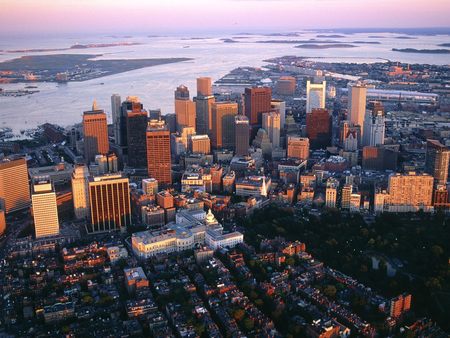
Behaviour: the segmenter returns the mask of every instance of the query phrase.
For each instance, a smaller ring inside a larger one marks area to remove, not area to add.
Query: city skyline
[[[180,29],[186,33],[203,32],[208,33],[254,31],[349,28],[365,28],[448,27],[448,15],[450,11],[450,2],[443,0],[419,1],[409,2],[405,0],[399,0],[394,3],[390,1],[367,1],[363,2],[354,0],[337,1],[333,0],[306,0],[302,1],[284,0],[216,0],[213,7],[205,0],[182,1],[174,0],[163,3],[152,1],[133,0],[126,2],[100,0],[88,1],[56,1],[44,0],[34,1],[26,0],[22,1],[0,0],[0,7],[5,8],[0,13],[0,21],[3,34],[36,34],[99,33],[180,33]],[[374,15],[374,13],[383,13],[383,15]]]

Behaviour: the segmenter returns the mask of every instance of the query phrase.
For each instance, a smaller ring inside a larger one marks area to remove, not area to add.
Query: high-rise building
[[[119,127],[120,133],[119,142],[115,143],[120,146],[124,149],[126,154],[126,148],[128,140],[127,130],[127,117],[129,112],[135,111],[139,111],[143,110],[143,105],[140,100],[137,96],[127,96],[126,100],[122,103],[120,113],[120,129]]]
[[[189,127],[196,128],[196,106],[195,102],[194,102],[189,99],[189,91],[186,86],[180,85],[175,91],[175,109],[177,128],[178,131],[181,131],[182,127]]]
[[[326,185],[325,196],[325,206],[329,208],[334,208],[336,207],[337,199],[337,193],[339,185],[339,182],[335,179],[330,177],[327,181]]]
[[[201,77],[197,78],[197,96],[201,96],[205,97],[214,95],[213,94],[212,91],[212,87],[211,82],[212,82],[210,77]]]
[[[248,155],[250,130],[248,118],[244,115],[235,115],[235,154],[238,156],[244,156]]]
[[[143,110],[139,104],[134,104],[131,111],[127,112],[127,135],[128,157],[128,166],[134,168],[145,168],[147,164],[146,147],[146,136],[147,124],[148,116],[147,111]]]
[[[280,116],[280,129],[283,130],[285,129],[286,117],[286,105],[285,101],[273,99],[271,101],[271,109],[275,111],[279,112]]]
[[[131,225],[131,212],[129,186],[129,182],[128,178],[124,178],[119,174],[112,174],[103,176],[91,177],[88,184],[90,200],[91,220],[91,227],[87,230],[92,233],[103,232],[118,230],[125,230],[125,227]]]
[[[158,182],[156,179],[152,178],[142,179],[142,189],[146,195],[156,195],[158,192]]]
[[[450,155],[450,151],[447,147],[442,144],[437,140],[427,139],[426,151],[425,172],[433,176],[436,185],[446,185],[448,178],[449,163]]]
[[[426,174],[417,174],[414,172],[410,172],[406,174],[392,174],[389,178],[389,196],[387,201],[388,207],[388,211],[393,212],[414,212],[421,210],[428,212],[432,210],[433,184],[433,176]]]
[[[351,206],[351,194],[352,196],[353,186],[350,184],[346,184],[342,187],[341,196],[341,208],[349,210]]]
[[[107,154],[109,151],[109,146],[107,122],[107,117],[103,110],[97,109],[95,102],[91,111],[85,111],[83,114],[83,122],[84,144],[84,157],[87,164],[95,160],[95,156],[98,154]]]
[[[189,147],[191,152],[197,154],[209,154],[211,151],[211,144],[210,139],[208,135],[191,135],[189,138]]]
[[[111,97],[111,108],[113,127],[114,136],[115,144],[119,144],[120,138],[120,132],[121,104],[121,98],[119,94],[113,94]]]
[[[391,298],[390,304],[389,313],[392,318],[397,318],[401,316],[404,313],[410,310],[411,304],[411,294],[404,293],[404,294],[398,296],[392,299]]]
[[[28,177],[27,161],[23,158],[18,158],[16,159],[8,159],[0,160],[0,208],[4,209],[6,214],[15,211],[27,208],[30,206],[30,191]]]
[[[296,79],[295,77],[287,76],[281,76],[276,83],[276,85],[275,90],[277,94],[282,95],[286,95],[290,96],[294,95],[296,87]]]
[[[89,188],[88,190],[89,172],[88,167],[84,165],[76,165],[73,172],[71,181],[72,185],[73,203],[75,217],[78,219],[86,219],[89,215]]]
[[[244,93],[245,103],[245,115],[249,118],[249,122],[251,126],[262,126],[262,114],[271,110],[271,102],[272,92],[271,88],[267,87],[254,87],[252,88],[246,88]]]
[[[146,136],[147,154],[147,161],[148,175],[156,179],[161,184],[172,184],[171,171],[171,156],[170,137],[170,133],[163,121],[150,120],[148,124]]]
[[[331,117],[327,109],[312,109],[311,113],[306,114],[306,134],[310,141],[311,149],[317,149],[324,148],[331,145],[331,132],[332,122]]]
[[[5,211],[0,205],[0,236],[2,236],[6,231],[6,220]]]
[[[349,121],[355,125],[359,125],[361,128],[361,137],[364,133],[364,119],[366,111],[366,105],[367,87],[359,83],[348,86],[348,111],[347,116]]]
[[[57,206],[56,193],[53,186],[48,177],[43,177],[39,178],[36,178],[32,185],[32,207],[35,229],[35,237],[38,238],[56,235],[59,235],[59,223]]]
[[[273,112],[263,113],[262,126],[267,132],[270,140],[272,144],[273,148],[279,148],[280,146],[280,128],[281,122],[280,113],[276,111],[271,111]]]
[[[289,158],[293,158],[302,159],[304,160],[309,158],[309,151],[310,147],[308,138],[293,136],[288,136],[287,145],[287,157]]]
[[[326,93],[326,80],[319,84],[315,84],[308,80],[307,82],[306,95],[307,102],[306,103],[306,112],[307,114],[311,113],[313,109],[325,109]]]
[[[373,107],[371,110],[367,110],[365,114],[363,131],[365,131],[363,135],[363,142],[362,142],[364,146],[375,146],[384,144],[385,128],[385,121],[384,110],[382,105],[378,103],[372,103]]]
[[[252,143],[254,147],[259,148],[261,149],[263,157],[267,159],[271,157],[272,155],[273,148],[268,134],[266,130],[260,127]]]
[[[226,148],[233,149],[235,144],[235,130],[234,125],[235,121],[235,117],[238,113],[238,104],[234,102],[217,102],[212,105],[212,146],[217,149]]]

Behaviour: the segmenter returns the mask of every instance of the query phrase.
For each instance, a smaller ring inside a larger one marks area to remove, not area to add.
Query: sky
[[[71,33],[152,33],[213,32],[282,31],[316,28],[421,27],[450,27],[450,0],[119,0],[0,0],[0,34],[50,34]]]

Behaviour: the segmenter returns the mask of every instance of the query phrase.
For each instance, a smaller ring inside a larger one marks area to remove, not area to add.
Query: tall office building
[[[245,88],[244,98],[245,104],[245,115],[249,118],[250,126],[262,126],[262,114],[271,110],[271,102],[272,92],[271,88],[267,87],[254,87],[252,88]]]
[[[331,117],[327,109],[312,109],[311,113],[306,114],[306,134],[310,141],[311,148],[314,149],[324,148],[331,145],[331,127],[332,122]]]
[[[121,98],[119,94],[113,94],[111,97],[111,108],[113,127],[114,136],[115,144],[119,144],[120,138],[120,132],[121,104]]]
[[[189,148],[192,153],[197,154],[210,154],[211,150],[211,144],[210,139],[208,135],[193,135],[189,136]]]
[[[353,190],[353,186],[350,184],[346,184],[342,187],[341,196],[341,208],[343,209],[347,209],[349,210],[351,206],[351,197]]]
[[[215,101],[215,97],[213,96],[211,84],[211,78],[207,77],[201,77],[197,79],[197,95],[194,99],[196,107],[196,130],[197,134],[206,134],[210,133],[212,125],[212,105]]]
[[[0,236],[2,236],[6,231],[6,220],[5,211],[0,205]]]
[[[235,154],[238,156],[244,156],[248,155],[250,131],[249,122],[248,118],[244,115],[236,115],[235,120]]]
[[[97,109],[94,103],[92,111],[85,111],[83,114],[83,122],[84,144],[84,155],[86,163],[89,163],[95,160],[95,156],[98,154],[107,154],[109,151],[109,145],[107,123],[107,117],[103,110]]]
[[[238,104],[234,102],[217,102],[212,105],[212,144],[214,148],[218,149],[225,148],[230,149],[234,148],[235,142],[235,130],[234,125],[235,121],[235,117],[238,113]]]
[[[32,207],[35,229],[35,237],[38,238],[56,235],[59,235],[59,223],[55,189],[54,188],[48,177],[41,177],[34,180],[32,187]]]
[[[72,185],[73,202],[75,218],[79,219],[86,219],[89,215],[89,189],[88,191],[89,172],[88,167],[84,165],[76,165],[73,172],[71,181]]]
[[[436,185],[446,185],[448,178],[449,163],[450,155],[450,151],[447,147],[442,144],[437,140],[427,139],[426,151],[425,172],[433,176]]]
[[[130,112],[134,111],[143,110],[143,105],[140,100],[137,96],[127,96],[126,100],[122,103],[121,107],[120,120],[120,133],[119,142],[115,142],[122,147],[125,151],[123,152],[127,153],[128,136],[127,133],[128,130],[127,125],[127,117]]]
[[[146,135],[147,157],[147,161],[148,175],[151,177],[156,179],[161,184],[172,184],[171,169],[171,157],[170,136],[170,132],[163,121],[151,120],[148,124]]]
[[[315,84],[308,80],[307,82],[306,95],[307,102],[306,103],[306,112],[307,114],[311,113],[313,109],[325,109],[326,93],[326,80],[319,84]]]
[[[329,208],[334,208],[336,207],[337,197],[337,193],[339,185],[339,181],[333,178],[329,178],[327,181],[326,185],[325,196],[325,206]]]
[[[30,205],[30,191],[28,177],[27,161],[23,158],[18,158],[16,159],[8,159],[0,160],[0,208],[4,209],[6,214],[15,211],[28,208]]]
[[[212,82],[210,77],[201,77],[197,78],[197,96],[211,96],[213,95],[212,90],[212,86],[211,82]]]
[[[103,176],[91,177],[88,184],[90,200],[91,220],[91,227],[87,229],[91,233],[104,232],[118,230],[125,230],[125,227],[131,225],[131,212],[129,186],[129,182],[128,178],[124,178],[119,174],[112,174]]]
[[[127,112],[127,135],[128,157],[128,166],[134,168],[145,168],[147,164],[146,147],[146,135],[148,115],[147,111],[143,110],[140,104],[134,104],[131,111]]]
[[[280,128],[281,122],[280,113],[276,111],[271,111],[273,112],[263,113],[262,126],[266,131],[267,132],[273,148],[279,148],[280,146]]]
[[[425,211],[431,211],[433,192],[433,176],[426,174],[416,174],[414,171],[406,174],[392,174],[389,178],[389,196],[387,202],[389,212],[415,212],[421,209]]]
[[[280,129],[283,130],[285,129],[286,117],[286,105],[285,101],[274,99],[272,99],[271,102],[271,109],[279,112],[280,116]]]
[[[186,86],[180,85],[175,91],[175,109],[177,128],[178,131],[181,131],[182,127],[189,127],[196,128],[196,106],[195,102],[194,102],[189,99],[189,91]]]
[[[363,135],[363,142],[362,142],[364,146],[375,146],[384,144],[385,128],[385,119],[383,106],[379,103],[372,103],[372,109],[366,111],[363,130],[365,131]]]
[[[291,96],[294,95],[296,87],[296,79],[295,77],[287,76],[281,76],[276,83],[276,85],[275,90],[277,94],[282,95],[287,95]]]
[[[295,158],[304,160],[309,158],[309,153],[310,147],[308,138],[293,136],[288,136],[287,145],[287,157],[290,158]]]
[[[364,133],[364,119],[366,111],[366,103],[367,89],[363,84],[358,83],[356,84],[348,86],[348,111],[347,116],[349,121],[355,125],[359,125],[361,128],[361,137]]]

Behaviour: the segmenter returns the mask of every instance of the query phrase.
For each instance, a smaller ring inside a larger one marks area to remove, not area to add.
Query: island
[[[84,81],[124,72],[148,67],[193,60],[190,58],[163,58],[141,59],[121,59],[99,60],[95,58],[103,55],[99,54],[57,54],[55,55],[41,55],[25,56],[0,63],[0,71],[3,75],[0,79],[1,82],[55,82]]]
[[[340,48],[350,48],[357,47],[357,46],[349,44],[340,43],[338,44],[325,44],[321,45],[315,44],[303,44],[295,46],[295,48],[310,49],[321,49]]]
[[[220,40],[223,41],[225,43],[238,43],[240,42],[233,39],[228,38],[224,38]]]
[[[140,45],[143,43],[133,42],[118,42],[116,43],[104,43],[82,44],[76,44],[66,48],[45,48],[29,49],[25,49],[9,50],[6,52],[11,53],[19,53],[40,52],[46,52],[61,51],[77,49],[101,48],[115,47],[120,46],[129,46]]]
[[[440,43],[442,44],[438,44],[438,46],[443,47],[450,47],[450,43]]]
[[[411,53],[430,54],[450,54],[450,50],[448,49],[421,49],[407,48],[401,49],[393,48],[392,51],[407,53]]]

